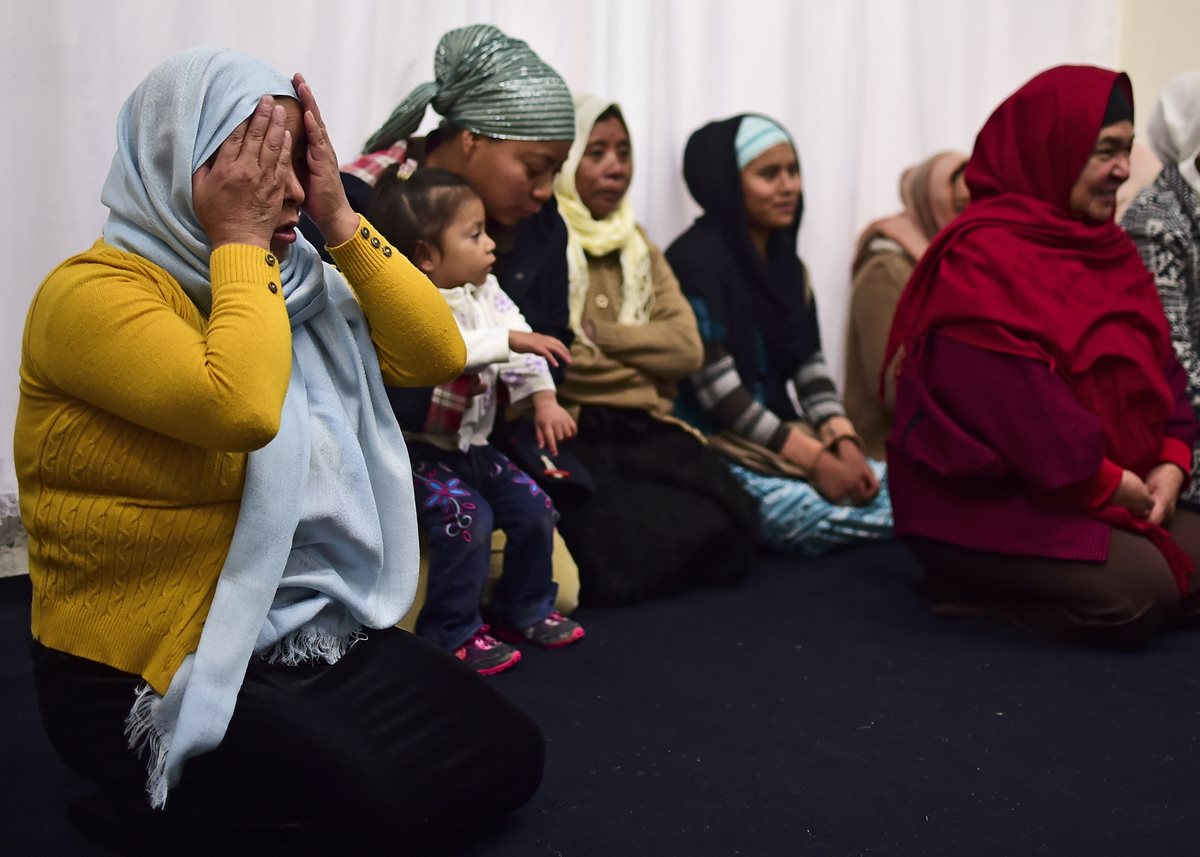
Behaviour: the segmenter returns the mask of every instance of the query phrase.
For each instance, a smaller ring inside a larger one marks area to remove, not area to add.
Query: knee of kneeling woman
[[[545,740],[539,728],[530,717],[498,693],[494,703],[488,707],[487,738],[477,736],[475,757],[471,766],[471,788],[486,796],[486,800],[476,801],[477,807],[489,802],[488,813],[497,818],[526,804],[537,791],[543,779],[545,756]]]
[[[1180,593],[1172,576],[1163,563],[1154,563],[1146,566],[1099,590],[1097,600],[1085,605],[1079,610],[1080,630],[1091,642],[1125,647],[1142,645],[1177,614],[1180,602]]]
[[[511,809],[522,806],[537,792],[543,779],[545,758],[545,740],[539,728],[530,717],[515,708],[510,730],[510,739],[504,751],[508,759],[506,785],[512,800]]]

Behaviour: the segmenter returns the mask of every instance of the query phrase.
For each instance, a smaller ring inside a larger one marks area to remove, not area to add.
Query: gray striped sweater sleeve
[[[736,369],[732,356],[719,346],[706,344],[706,364],[690,377],[699,403],[723,427],[744,438],[776,451],[781,450],[789,432],[788,426],[774,414],[757,401],[746,388]]]
[[[793,378],[798,401],[808,422],[815,428],[833,416],[846,416],[844,407],[822,351],[818,350],[798,369]]]

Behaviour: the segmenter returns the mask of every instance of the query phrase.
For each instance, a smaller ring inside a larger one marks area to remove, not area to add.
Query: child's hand
[[[551,455],[558,455],[558,442],[576,436],[577,425],[568,412],[559,405],[553,391],[544,391],[534,394],[534,419],[539,449],[548,449]]]
[[[509,331],[509,347],[513,352],[535,354],[546,359],[551,366],[558,367],[560,358],[564,363],[571,363],[570,351],[561,341],[553,337],[537,333],[517,331]]]
[[[478,373],[461,376],[467,381],[467,385],[464,395],[469,398],[481,395],[489,389],[489,385],[483,381]]]

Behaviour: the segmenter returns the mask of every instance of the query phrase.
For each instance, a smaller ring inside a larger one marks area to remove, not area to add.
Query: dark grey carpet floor
[[[1093,651],[1036,639],[984,621],[935,619],[914,587],[916,566],[901,545],[859,548],[816,561],[764,559],[743,588],[708,590],[634,607],[578,611],[590,634],[582,645],[554,652],[531,651],[516,670],[491,680],[542,724],[549,755],[543,788],[529,805],[461,851],[462,857],[596,857],[746,855],[1192,855],[1199,853],[1194,808],[1200,783],[1200,631],[1171,631],[1140,652]],[[84,789],[55,759],[38,724],[28,663],[28,581],[0,580],[0,714],[5,854],[106,854],[77,835],[65,820],[65,803]]]

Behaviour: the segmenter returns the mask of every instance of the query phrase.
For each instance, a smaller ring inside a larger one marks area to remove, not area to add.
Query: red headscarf
[[[892,324],[885,367],[902,345],[910,358],[924,335],[932,330],[980,347],[1042,360],[1066,379],[1080,401],[1103,420],[1108,458],[1143,475],[1158,462],[1165,421],[1174,401],[1163,373],[1172,343],[1154,282],[1132,242],[1114,222],[1086,222],[1073,218],[1069,206],[1070,191],[1093,150],[1113,86],[1123,87],[1132,104],[1132,91],[1127,75],[1090,66],[1059,66],[1037,75],[997,108],[979,134],[965,174],[972,200],[966,211],[938,236],[918,265],[903,294]]]
[[[1173,346],[1156,286],[1132,242],[1112,220],[1100,223],[1075,220],[1069,206],[1070,193],[1096,144],[1113,87],[1122,87],[1132,104],[1132,87],[1126,74],[1088,66],[1059,66],[1038,74],[998,107],[980,131],[965,175],[972,199],[968,209],[941,232],[920,261],[903,294],[892,325],[884,366],[904,347],[900,375],[915,371],[922,338],[931,331],[980,347],[1043,361],[1066,380],[1080,403],[1103,421],[1106,457],[1143,476],[1160,461],[1166,419],[1174,402],[1164,371]],[[1116,525],[1148,534],[1177,566],[1181,557],[1163,530],[1135,521],[1125,510],[1108,506],[1100,516]],[[986,395],[986,379],[980,379],[981,395]],[[1005,402],[996,407],[1021,406]]]

